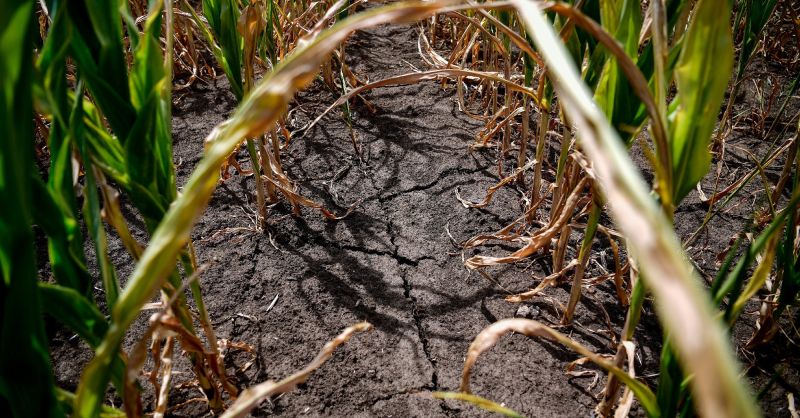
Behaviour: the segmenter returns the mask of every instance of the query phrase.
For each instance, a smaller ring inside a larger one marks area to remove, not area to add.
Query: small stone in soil
[[[523,305],[516,310],[515,317],[527,318],[531,318],[538,317],[540,313],[539,309],[533,306]]]

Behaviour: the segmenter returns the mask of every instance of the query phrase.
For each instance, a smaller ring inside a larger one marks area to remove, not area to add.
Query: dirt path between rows
[[[252,226],[241,183],[252,192],[252,183],[234,177],[219,189],[195,234],[200,262],[211,264],[201,283],[220,336],[258,346],[262,366],[254,380],[283,377],[309,361],[325,342],[347,326],[363,319],[375,325],[374,332],[354,338],[301,389],[265,406],[259,413],[274,415],[444,416],[459,412],[481,415],[463,404],[437,402],[429,396],[432,390],[457,390],[466,349],[479,331],[497,319],[513,316],[517,307],[502,301],[506,289],[523,290],[532,285],[531,272],[542,270],[537,264],[507,268],[496,276],[502,287],[466,270],[445,229],[460,241],[479,233],[497,230],[518,216],[522,209],[514,192],[502,191],[488,210],[465,209],[454,196],[458,188],[465,198],[480,200],[488,187],[498,181],[495,152],[467,152],[480,125],[459,112],[452,89],[444,92],[436,83],[382,89],[366,95],[378,109],[374,114],[356,103],[354,129],[364,155],[363,163],[354,152],[349,132],[339,112],[332,112],[312,133],[292,144],[284,160],[290,177],[298,182],[304,194],[341,213],[352,203],[363,200],[349,217],[339,222],[324,220],[318,212],[306,211],[302,219],[290,217],[284,204],[272,209],[269,235],[241,232],[212,236],[221,229]],[[596,403],[584,388],[592,379],[570,380],[563,368],[576,357],[551,344],[512,335],[479,362],[473,381],[473,390],[530,416],[586,416]],[[384,27],[353,37],[346,50],[355,71],[375,81],[422,67],[416,47],[417,30],[412,27]],[[212,125],[222,120],[231,103],[222,89],[186,98],[187,111],[176,113],[177,154],[183,158],[182,175],[199,160],[201,139]],[[336,98],[318,88],[300,96],[294,122],[298,127],[317,115]],[[608,351],[608,339],[576,328],[576,336],[595,350]],[[559,321],[552,305],[542,301],[534,311],[542,321]],[[583,309],[577,322],[596,323],[599,318]],[[554,297],[566,296],[566,290],[556,290]],[[253,317],[254,321],[235,316],[240,313]],[[273,309],[266,311],[277,295]]]

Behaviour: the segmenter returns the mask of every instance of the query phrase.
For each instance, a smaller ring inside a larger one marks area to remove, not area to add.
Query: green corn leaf
[[[175,192],[166,187],[163,193],[155,189],[149,189],[142,184],[133,181],[128,171],[128,165],[125,148],[121,145],[119,140],[105,129],[101,113],[90,100],[82,100],[82,110],[84,117],[81,123],[84,128],[80,139],[85,142],[85,153],[84,160],[88,160],[121,187],[125,190],[145,218],[159,220],[163,215],[169,202],[163,197],[168,197]],[[155,184],[174,184],[174,171],[170,158],[168,165],[171,174],[166,180],[159,178]],[[163,150],[165,142],[170,142],[167,147],[171,147],[171,138],[163,133],[164,127],[160,126],[162,133],[158,134],[160,139],[159,146]],[[74,93],[69,93],[69,99],[74,102],[76,96]],[[162,157],[161,167],[165,164]]]
[[[172,142],[169,121],[168,105],[162,105],[162,101],[169,101],[170,97],[162,95],[162,91],[170,85],[170,80],[164,69],[162,52],[159,42],[161,23],[161,14],[151,11],[145,23],[144,32],[135,51],[130,77],[132,96],[132,103],[137,112],[137,118],[129,133],[129,138],[125,142],[126,167],[133,181],[160,198],[161,204],[165,207],[175,196],[174,170],[172,160]],[[160,220],[160,216],[149,222],[155,225]],[[137,198],[136,205],[140,206]]]
[[[33,42],[34,2],[23,0],[0,1],[0,108],[0,202],[0,266],[0,416],[64,417],[54,395],[54,386],[37,287],[37,280],[30,214],[32,210],[31,177],[36,171],[33,162],[33,129],[32,48]]]
[[[709,142],[732,70],[733,60],[733,50],[731,29],[729,24],[730,14],[730,4],[726,1],[700,0],[697,5],[682,47],[681,56],[675,71],[675,76],[678,92],[674,102],[675,111],[670,117],[671,145],[673,169],[673,200],[676,204],[682,200],[702,178],[707,172],[710,163]]]
[[[778,213],[771,222],[749,246],[743,255],[740,257],[735,266],[727,275],[724,280],[716,279],[712,286],[712,295],[716,304],[721,303],[724,297],[732,295],[737,296],[744,280],[749,266],[755,259],[757,254],[761,252],[776,235],[780,233],[789,215],[793,213],[793,208],[800,204],[800,193],[796,193],[788,203],[786,209]]]
[[[273,66],[277,64],[278,59],[277,55],[276,30],[280,31],[280,26],[276,21],[277,16],[275,0],[266,0],[265,21],[265,29],[261,36],[261,38],[258,42],[258,54],[262,61],[271,63]],[[337,17],[338,21],[343,17]]]
[[[67,414],[71,414],[73,411],[73,407],[75,400],[75,395],[70,392],[56,387],[56,396],[58,400],[62,405]],[[103,405],[99,414],[99,418],[127,418],[126,414],[121,410],[108,406]]]
[[[30,186],[32,190],[32,210],[33,220],[39,225],[48,237],[48,245],[51,267],[56,280],[62,285],[76,290],[87,297],[91,297],[91,284],[92,280],[85,265],[82,246],[76,253],[74,250],[72,232],[79,229],[77,221],[67,210],[60,206],[50,190],[45,185],[38,176],[31,176]]]
[[[571,55],[576,63],[580,63],[583,62],[584,53],[585,49],[585,44],[581,42],[581,38],[573,33],[567,40],[566,46]],[[573,32],[576,30],[573,25]]]
[[[654,46],[652,42],[647,42],[640,53],[637,62],[638,68],[649,82],[651,91],[655,91],[654,69]],[[674,35],[676,29],[678,25],[678,20],[684,8],[687,7],[688,0],[668,0],[666,3],[667,25],[667,30],[670,36]],[[671,80],[681,52],[684,37],[672,41],[674,44],[670,50],[665,67],[665,79]],[[647,111],[643,104],[640,104],[633,118],[629,121],[629,125],[635,127],[641,127],[647,118]]]
[[[784,310],[791,304],[795,302],[800,291],[800,257],[795,256],[794,246],[796,238],[796,220],[795,216],[790,216],[784,237],[777,255],[779,267],[783,269],[783,279],[781,284],[780,293],[778,300],[778,305],[773,314],[775,318],[779,318]],[[796,194],[800,186],[800,177],[795,169],[793,180],[793,189]],[[800,161],[796,155],[795,162],[795,167]],[[797,126],[800,127],[800,121]]]
[[[129,158],[139,163],[129,162],[129,171],[133,176],[133,167],[146,167],[147,172],[143,178],[151,177],[140,183],[152,185],[149,188],[167,204],[173,200],[176,194],[175,174],[172,157],[171,116],[171,73],[168,66],[163,65],[165,60],[169,61],[170,54],[165,58],[162,54],[160,42],[162,24],[161,13],[150,10],[138,47],[134,53],[134,65],[131,72],[132,90],[136,99],[134,106],[142,106],[138,109],[139,117],[149,118],[148,131],[136,142],[140,145],[135,148],[129,147],[126,152]]]
[[[59,205],[73,217],[77,217],[77,206],[75,193],[73,185],[74,181],[73,175],[76,173],[78,167],[73,165],[73,139],[69,132],[69,126],[57,123],[51,127],[48,145],[50,149],[51,159],[48,180],[48,189],[53,193],[53,198],[57,200]],[[77,237],[79,243],[81,242],[80,237]],[[77,231],[78,236],[81,233]]]
[[[84,170],[84,197],[83,214],[87,230],[92,238],[105,294],[107,306],[113,308],[119,293],[119,286],[116,271],[108,256],[106,231],[103,227],[97,185],[95,179],[96,174],[90,157],[87,151],[83,109],[82,103],[76,102],[70,124],[70,128],[83,162]],[[77,96],[81,97],[82,85],[79,83]]]
[[[108,329],[108,324],[105,317],[92,302],[73,289],[67,287],[45,283],[39,283],[38,288],[45,312],[68,327],[76,333],[92,347],[97,347]]]
[[[77,1],[59,2],[57,13],[68,12],[72,23],[73,35],[71,42],[71,54],[81,72],[81,78],[86,81],[88,89],[113,130],[122,140],[126,139],[135,118],[135,112],[130,100],[130,90],[127,76],[128,72],[123,44],[121,22],[119,11],[122,6],[122,0],[113,0],[98,2]]]
[[[683,379],[683,375],[681,371],[673,350],[668,340],[666,340],[661,352],[659,380],[656,393],[659,410],[664,417],[672,417],[676,416],[681,397],[680,384]]]
[[[51,115],[55,123],[61,126],[67,126],[69,109],[66,84],[65,63],[71,39],[71,29],[66,12],[56,13],[43,46],[38,56],[37,67],[39,77],[34,85],[36,104],[38,108]]]
[[[623,139],[629,142],[638,129],[633,119],[641,103],[625,77],[616,60],[611,59],[606,62],[595,92],[595,99],[604,111],[612,124]],[[601,11],[604,28],[611,32],[621,44],[626,53],[635,63],[637,59],[639,33],[641,29],[641,10],[638,1],[628,0],[602,2]]]
[[[239,11],[236,0],[202,0],[203,12],[222,51],[223,61],[219,63],[223,68],[230,81],[232,91],[239,101],[243,98],[242,59],[242,40],[237,28],[239,17]]]
[[[95,243],[95,249],[108,305],[112,307],[119,290],[114,269],[108,259],[105,232],[102,228],[98,198],[91,166],[91,159],[86,152],[83,101],[76,101],[74,97],[83,97],[82,82],[75,92],[67,92],[65,81],[65,60],[69,42],[69,22],[66,12],[57,13],[37,64],[42,75],[39,89],[48,93],[41,96],[40,102],[47,102],[45,106],[54,115],[49,144],[52,155],[48,187],[44,187],[38,178],[34,178],[34,218],[48,236],[49,255],[52,269],[58,283],[77,290],[87,298],[92,300],[91,285],[93,281],[86,268],[83,250],[83,239],[77,220],[77,203],[73,186],[73,149],[79,150],[84,164],[86,197],[84,201],[84,215],[87,228]]]
[[[781,283],[780,295],[778,297],[778,305],[773,313],[775,318],[779,318],[785,309],[795,302],[800,291],[800,257],[795,256],[794,246],[797,235],[797,219],[794,213],[788,219],[784,234],[783,240],[777,254],[779,268],[783,270],[783,280]],[[800,194],[800,177],[795,169],[794,177],[792,180],[792,189],[795,194]],[[792,212],[796,212],[796,207],[790,207]],[[797,167],[798,161],[796,156],[795,161],[795,167]],[[800,128],[800,121],[798,125]]]
[[[665,336],[665,343],[662,349],[661,356],[660,370],[657,394],[658,406],[663,417],[672,417],[676,416],[685,417],[695,417],[695,408],[693,403],[689,385],[689,380],[685,378],[679,364],[678,359],[670,341],[669,337]]]
[[[82,100],[84,119],[83,123],[85,130],[81,140],[85,141],[86,150],[95,160],[95,164],[101,167],[106,174],[113,179],[123,187],[128,187],[131,181],[126,169],[124,153],[124,149],[116,137],[113,136],[104,129],[101,115],[90,101],[86,100]],[[72,100],[75,100],[73,95]]]
[[[710,291],[713,299],[718,301],[718,298],[724,297],[724,295],[718,296],[719,290],[725,278],[730,272],[731,267],[736,259],[736,257],[740,250],[744,239],[744,234],[740,233],[730,248],[713,281]],[[747,256],[750,251],[745,251],[743,256]]]
[[[795,301],[800,291],[800,258],[794,257],[793,246],[794,240],[790,241],[789,238],[793,238],[794,227],[790,226],[787,230],[786,237],[783,242],[779,254],[779,262],[783,271],[783,279],[781,283],[780,294],[778,300],[778,306],[773,314],[775,318],[779,318],[783,311]]]
[[[36,90],[40,92],[39,104],[47,103],[44,107],[52,112],[53,118],[48,143],[51,158],[47,186],[41,185],[38,176],[34,176],[34,219],[45,231],[48,236],[49,253],[52,270],[58,282],[76,289],[87,297],[91,297],[91,279],[86,268],[83,250],[83,238],[77,221],[78,213],[73,177],[78,171],[73,162],[74,133],[70,127],[77,111],[77,105],[70,109],[65,75],[67,47],[70,36],[70,28],[66,13],[57,13],[37,63],[39,77],[35,86]]]
[[[137,120],[130,130],[130,138],[125,143],[125,156],[126,172],[130,175],[131,181],[143,188],[154,192],[158,190],[156,179],[156,170],[154,156],[153,132],[155,128],[155,122],[154,118],[157,107],[157,96],[156,92],[151,92],[150,96],[143,107],[139,109]]]
[[[151,54],[152,66],[162,65],[158,73],[161,78],[156,89],[158,96],[155,129],[153,133],[155,140],[154,147],[157,172],[157,187],[160,196],[164,197],[166,201],[170,202],[174,200],[177,195],[176,177],[173,156],[172,125],[172,60],[172,51],[168,49],[163,57],[158,54]],[[147,22],[147,28],[148,40],[155,46],[157,51],[161,51],[159,40],[161,36],[170,38],[174,35],[171,27],[162,35],[161,30],[161,13],[152,13]]]
[[[725,318],[731,326],[737,318],[747,302],[761,289],[769,278],[775,258],[779,241],[781,237],[781,233],[775,233],[767,242],[762,253],[763,257],[755,268],[746,286],[742,289],[741,282],[736,286],[729,299],[732,303],[729,303],[725,313]]]
[[[222,69],[229,81],[235,79],[235,76],[225,57],[225,54],[215,39],[211,25],[211,21],[208,17],[208,14],[204,12],[208,24],[199,16],[191,4],[184,0],[182,4],[185,9],[188,10],[192,18],[205,42],[209,45],[210,50],[215,59]],[[234,82],[231,82],[231,88],[237,98],[242,97],[243,91],[239,90]]]
[[[773,12],[777,4],[777,0],[746,0],[742,3],[740,13],[744,14],[744,29],[742,35],[737,73],[737,79],[741,78],[744,73],[744,70],[753,54],[761,38],[761,34],[766,24]]]
[[[97,348],[108,330],[109,326],[105,317],[91,301],[72,289],[61,286],[44,283],[38,283],[39,295],[42,301],[43,311],[73,331],[92,348]],[[111,379],[115,387],[122,388],[125,369],[125,361],[119,352],[111,363]]]
[[[116,270],[108,255],[107,238],[102,222],[99,199],[93,168],[90,164],[85,164],[86,173],[85,176],[85,197],[83,211],[87,229],[92,238],[105,294],[107,306],[111,309],[115,304],[120,291]]]
[[[598,42],[593,36],[581,28],[577,28],[576,32],[580,40],[581,45],[585,47],[588,58],[587,65],[582,76],[587,84],[593,89],[595,88],[605,63],[604,61],[605,57],[603,48],[597,48]],[[586,16],[597,22],[601,22],[600,11],[600,2],[597,0],[586,0],[581,10]]]

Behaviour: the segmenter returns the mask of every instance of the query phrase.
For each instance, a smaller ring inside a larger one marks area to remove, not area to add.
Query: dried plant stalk
[[[223,413],[222,418],[236,418],[243,417],[265,399],[270,396],[291,391],[298,385],[305,382],[312,373],[320,367],[332,356],[335,349],[349,340],[356,332],[365,332],[372,329],[372,325],[366,322],[361,322],[346,329],[334,339],[328,342],[311,363],[301,370],[280,381],[276,382],[270,380],[244,390],[237,400]]]

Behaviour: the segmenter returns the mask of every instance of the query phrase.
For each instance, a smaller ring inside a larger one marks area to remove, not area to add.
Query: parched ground
[[[400,417],[483,416],[488,414],[466,404],[432,399],[431,391],[457,390],[467,346],[482,329],[499,319],[515,316],[519,306],[502,301],[505,295],[534,287],[549,268],[544,259],[491,270],[494,282],[467,270],[450,236],[459,241],[504,227],[523,212],[519,194],[505,187],[486,209],[465,209],[454,196],[457,189],[466,199],[479,200],[498,179],[495,150],[468,151],[481,125],[458,110],[453,90],[431,83],[380,89],[365,95],[376,108],[374,113],[358,102],[354,104],[353,132],[362,148],[362,159],[354,152],[350,132],[340,112],[333,112],[303,138],[292,141],[283,158],[285,169],[304,195],[339,213],[360,200],[351,215],[342,221],[326,221],[317,211],[305,210],[302,218],[292,217],[286,203],[271,207],[268,232],[253,231],[253,179],[234,176],[219,187],[193,235],[200,263],[209,265],[200,282],[219,337],[251,345],[255,353],[233,353],[228,356],[229,368],[242,387],[286,376],[307,364],[327,341],[355,322],[368,321],[376,327],[371,333],[356,335],[299,389],[265,403],[253,413],[258,416],[389,416]],[[510,334],[479,360],[472,378],[472,391],[530,416],[589,416],[604,380],[593,386],[593,376],[568,376],[564,369],[578,357],[555,343]],[[202,142],[212,127],[228,116],[236,104],[223,82],[216,87],[197,84],[193,90],[177,94],[174,125],[176,161],[181,185],[202,156]],[[417,35],[415,27],[383,27],[352,37],[346,53],[355,72],[374,81],[422,67],[416,46]],[[561,330],[598,353],[611,354],[615,348],[605,329],[621,330],[625,312],[608,283],[590,288],[578,306],[575,326]],[[59,385],[73,389],[90,352],[64,330],[54,330],[53,354]],[[648,307],[637,334],[637,372],[645,377],[657,371],[661,332]],[[318,84],[299,96],[289,127],[300,128],[336,99]],[[557,325],[570,288],[562,286],[527,304],[534,319]],[[681,235],[690,234],[703,217],[703,209],[691,201],[679,215]],[[200,395],[188,372],[177,375],[173,405]],[[700,265],[711,258],[736,230],[732,229],[712,242],[704,234]],[[112,254],[124,278],[132,266],[119,243],[112,242]],[[196,402],[172,410],[177,417],[206,414],[203,404]],[[777,416],[788,390],[782,385],[783,391],[775,394]],[[716,224],[720,231],[742,224],[741,214],[738,220]],[[145,323],[140,320],[128,339],[133,342]],[[492,253],[509,252],[509,246],[483,248]],[[598,371],[590,366],[580,370]]]

